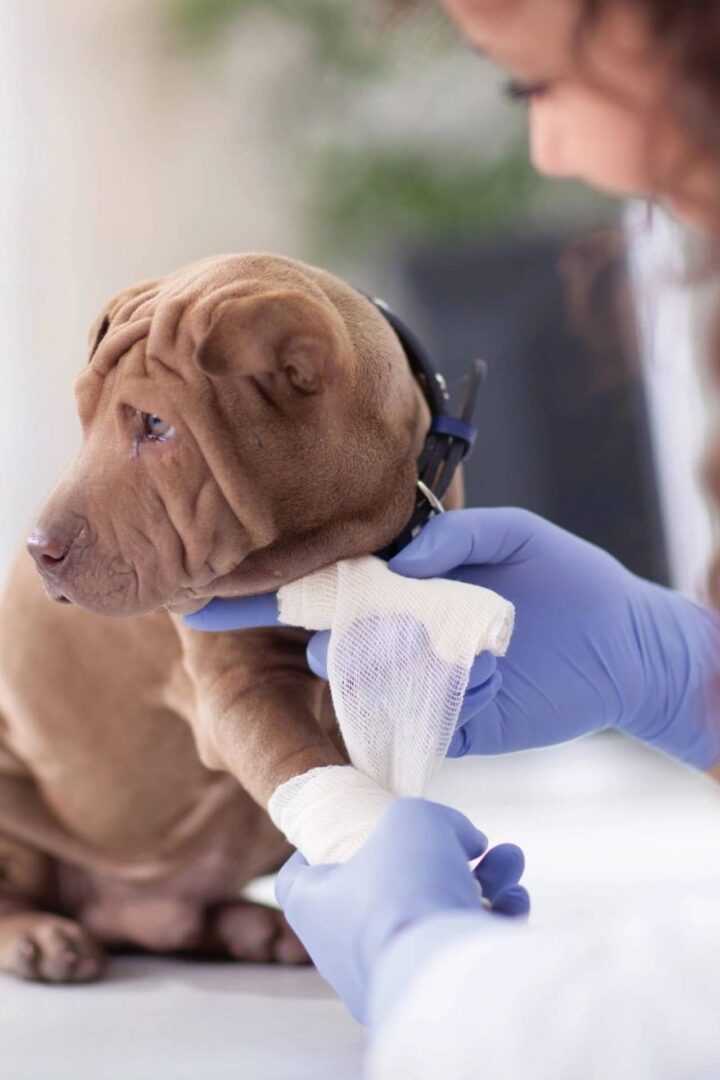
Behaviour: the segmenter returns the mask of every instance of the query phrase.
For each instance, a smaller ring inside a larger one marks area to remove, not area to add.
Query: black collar
[[[393,329],[402,346],[410,366],[431,411],[432,419],[418,462],[417,492],[414,509],[408,522],[396,539],[377,555],[388,560],[409,543],[431,516],[444,511],[442,500],[460,463],[471,451],[477,432],[472,422],[479,389],[488,370],[484,361],[474,359],[465,381],[459,415],[454,417],[449,411],[450,400],[445,379],[435,368],[427,352],[417,337],[400,318],[383,300],[368,296]]]

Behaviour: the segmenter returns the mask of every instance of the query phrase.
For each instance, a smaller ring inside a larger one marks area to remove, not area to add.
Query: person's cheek
[[[529,144],[531,160],[535,169],[543,175],[551,177],[567,176],[567,134],[563,132],[563,125],[557,109],[540,101],[529,106]]]
[[[623,195],[651,195],[654,188],[645,128],[635,115],[614,104],[595,99],[589,95],[563,105],[541,99],[533,103],[530,110],[530,146],[533,163],[542,175],[577,178],[600,190]]]

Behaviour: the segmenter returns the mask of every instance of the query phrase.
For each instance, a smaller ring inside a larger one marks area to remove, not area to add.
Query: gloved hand
[[[487,838],[456,810],[420,799],[397,799],[388,806],[368,840],[354,857],[342,865],[309,866],[300,853],[295,853],[278,874],[275,893],[289,923],[306,948],[321,975],[332,985],[355,1018],[364,1023],[373,971],[385,947],[397,932],[433,915],[458,911],[476,912],[479,920],[493,918],[483,907],[478,885],[494,913],[525,916],[529,910],[528,893],[518,882],[525,865],[521,849],[509,843],[490,850],[472,872],[467,864],[487,851]]]
[[[517,509],[471,509],[448,512],[430,521],[416,539],[389,562],[392,570],[413,577],[442,576],[491,588],[516,605],[516,623],[507,656],[498,663],[503,682],[490,704],[482,700],[473,717],[471,690],[456,739],[463,739],[462,753],[490,754],[550,745],[612,726],[677,758],[706,769],[720,760],[720,712],[715,695],[720,674],[720,623],[717,614],[672,591],[637,577],[605,552],[529,512]]]
[[[183,616],[183,621],[193,629],[210,632],[218,632],[230,630],[278,625],[278,607],[277,594],[272,592],[254,596],[228,599],[218,598],[211,600],[205,607],[190,615]]]
[[[214,632],[265,626],[279,625],[277,593],[267,593],[256,596],[233,599],[214,598],[206,607],[191,615],[184,616],[183,621],[193,629]],[[462,733],[462,725],[475,716],[484,705],[493,699],[501,684],[496,658],[490,652],[483,652],[476,657],[470,670],[468,688],[460,714],[458,730],[453,737],[448,750],[448,756],[459,756],[465,752],[465,739]],[[307,659],[311,670],[321,678],[327,679],[327,654],[330,631],[315,633],[307,645]]]

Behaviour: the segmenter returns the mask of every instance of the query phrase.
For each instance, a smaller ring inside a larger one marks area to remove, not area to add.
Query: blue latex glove
[[[301,854],[296,852],[279,872],[275,893],[289,923],[303,943],[321,975],[332,985],[355,1018],[365,1023],[369,992],[374,970],[387,945],[399,931],[442,913],[472,912],[482,921],[493,917],[484,909],[477,883],[495,913],[525,916],[529,910],[528,893],[518,882],[525,866],[522,851],[513,844],[500,845],[488,852],[472,873],[467,864],[486,852],[488,839],[455,809],[419,799],[397,799],[388,806],[367,842],[353,858],[341,865],[308,866]]]
[[[191,615],[184,616],[183,621],[193,629],[210,632],[215,632],[264,626],[278,625],[278,605],[276,592],[250,597],[231,599],[214,599],[206,607]],[[501,686],[501,677],[497,670],[497,660],[492,654],[485,652],[475,658],[469,676],[468,689],[459,718],[459,729],[454,735],[448,750],[448,756],[461,756],[465,751],[466,742],[462,732],[462,726],[476,715],[483,706],[494,698]],[[330,632],[321,632],[313,635],[308,644],[307,651],[308,664],[313,672],[323,679],[327,679],[327,654]]]
[[[720,672],[720,623],[717,614],[673,592],[635,576],[604,551],[526,511],[517,508],[451,511],[430,521],[419,536],[390,562],[392,570],[414,578],[443,576],[493,589],[516,605],[516,625],[507,656],[498,663],[503,682],[490,704],[484,701],[470,719],[471,693],[458,732],[465,753],[491,754],[559,743],[603,728],[614,727],[677,758],[701,768],[711,768],[720,758],[720,720],[716,697]]]
[[[278,609],[277,594],[273,592],[249,597],[227,599],[221,598],[213,599],[203,608],[191,615],[184,616],[183,621],[193,629],[210,632],[218,632],[230,630],[278,625]]]

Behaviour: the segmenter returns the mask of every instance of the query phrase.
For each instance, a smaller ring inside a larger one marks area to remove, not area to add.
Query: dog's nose
[[[52,573],[56,573],[61,570],[71,545],[58,535],[42,528],[36,528],[27,539],[27,549],[41,570]]]

